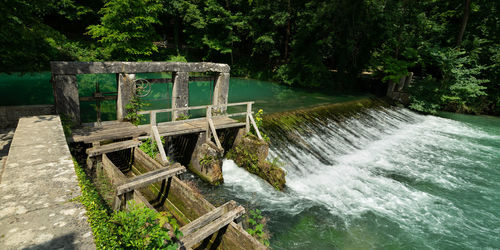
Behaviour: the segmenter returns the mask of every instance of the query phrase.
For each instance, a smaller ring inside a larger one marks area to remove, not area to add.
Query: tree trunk
[[[458,47],[460,47],[462,42],[463,37],[467,24],[470,13],[470,10],[471,0],[465,0],[464,11],[464,13],[460,30],[457,40],[456,45]]]
[[[291,26],[290,21],[291,23],[291,9],[290,0],[288,0],[287,6],[288,12],[290,16],[288,17],[287,24],[285,40],[284,57],[286,63],[288,63],[288,47],[290,35],[291,31],[290,32],[291,27],[289,26]]]

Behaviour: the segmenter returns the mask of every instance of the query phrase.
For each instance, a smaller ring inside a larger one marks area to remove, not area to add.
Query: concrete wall
[[[29,105],[25,106],[0,106],[0,128],[16,127],[18,122],[19,118],[24,117],[31,116],[46,115],[55,114],[55,109],[54,105]]]

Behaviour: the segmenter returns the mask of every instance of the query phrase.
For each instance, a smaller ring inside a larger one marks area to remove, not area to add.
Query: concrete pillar
[[[116,110],[117,108],[117,120],[122,121],[126,118],[127,112],[126,106],[131,100],[135,94],[135,74],[131,74],[119,73],[117,77],[118,92]]]
[[[230,74],[228,73],[218,73],[217,78],[216,76],[215,86],[213,94],[213,105],[217,105],[226,104],[228,103],[228,98],[229,84]],[[227,111],[225,106],[224,108],[221,108],[217,111],[223,112]]]
[[[80,124],[80,110],[78,88],[77,82],[76,75],[53,75],[53,89],[55,102],[56,112],[61,115],[65,115],[77,124]]]
[[[197,143],[191,157],[190,163],[188,167],[191,171],[198,175],[199,177],[213,185],[217,185],[222,184],[223,180],[222,169],[222,164],[223,156],[221,151],[217,150],[217,146],[212,142],[206,140],[206,134],[203,132],[198,135]]]
[[[177,108],[188,107],[189,101],[189,72],[174,72],[172,78],[173,78],[172,101],[172,108]],[[172,113],[172,121],[176,120],[180,114],[187,115],[189,111],[176,111]]]

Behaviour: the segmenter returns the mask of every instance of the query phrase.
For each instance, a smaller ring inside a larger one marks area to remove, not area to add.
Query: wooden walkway
[[[149,137],[151,136],[151,129],[150,125],[141,125],[137,127],[129,122],[119,122],[105,122],[100,126],[89,126],[73,130],[71,138],[73,142],[81,142],[90,143],[100,141],[121,139],[126,138]],[[160,136],[170,136],[204,132],[207,128],[207,123],[205,118],[198,119],[194,119],[171,122],[161,123],[157,125]],[[216,129],[220,129],[241,127],[245,127],[245,123],[243,123],[225,116],[214,116],[212,119]]]

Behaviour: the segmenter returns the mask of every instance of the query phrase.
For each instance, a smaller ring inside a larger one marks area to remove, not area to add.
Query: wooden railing
[[[176,123],[180,123],[195,120],[206,119],[206,140],[210,141],[213,134],[216,145],[221,150],[223,150],[222,146],[218,138],[212,116],[223,116],[227,117],[244,116],[246,117],[246,122],[245,129],[246,133],[250,132],[250,126],[253,126],[258,138],[263,139],[253,117],[252,106],[253,102],[240,102],[238,103],[234,103],[218,105],[209,105],[178,108],[160,109],[155,110],[139,111],[138,114],[150,116],[151,138],[157,143],[161,158],[164,164],[169,163],[165,153],[158,129],[157,116],[158,113],[172,113],[172,117],[176,118],[176,112],[183,111],[206,109],[206,116],[202,118],[189,119],[177,121],[173,121],[161,123],[162,125],[166,125]],[[246,112],[233,113],[231,114],[227,113],[227,107],[243,106],[246,105]]]

